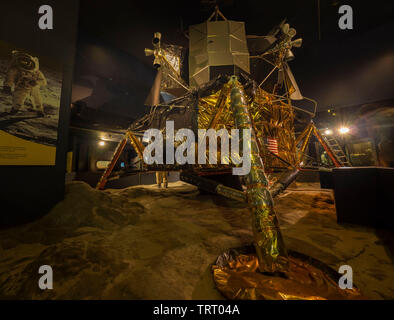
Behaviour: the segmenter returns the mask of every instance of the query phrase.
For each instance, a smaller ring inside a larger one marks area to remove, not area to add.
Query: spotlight
[[[345,134],[349,132],[351,130],[347,127],[341,127],[339,130],[340,134]]]
[[[333,133],[334,132],[330,129],[326,129],[324,132],[325,135],[332,135]]]
[[[100,146],[104,146],[105,144],[105,142],[101,140],[102,141],[99,141],[98,145]]]

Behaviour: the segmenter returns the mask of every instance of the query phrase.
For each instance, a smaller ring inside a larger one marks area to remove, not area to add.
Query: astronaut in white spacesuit
[[[24,105],[27,98],[30,97],[33,108],[29,108],[30,111],[36,111],[41,116],[45,115],[40,91],[40,87],[46,85],[47,81],[44,75],[39,69],[39,62],[38,58],[25,53],[14,50],[12,53],[12,58],[6,74],[6,78],[3,87],[3,91],[8,94],[12,94],[13,98],[11,113],[17,113]]]

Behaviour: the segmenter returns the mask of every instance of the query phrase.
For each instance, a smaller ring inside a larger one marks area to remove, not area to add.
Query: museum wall
[[[64,185],[69,115],[69,111],[77,32],[79,0],[58,1],[48,0],[44,1],[34,0],[0,1],[0,11],[2,15],[0,22],[0,41],[18,49],[22,49],[40,58],[40,68],[42,63],[47,66],[48,70],[53,66],[57,66],[57,74],[62,75],[59,84],[58,102],[57,135],[52,144],[56,149],[52,165],[46,165],[45,161],[35,162],[31,165],[23,165],[23,161],[18,165],[0,165],[0,201],[1,205],[0,214],[0,227],[28,222],[44,214],[59,201],[64,197]],[[38,23],[41,16],[38,11],[41,5],[50,5],[53,10],[53,29],[40,30]],[[15,124],[17,120],[13,119],[4,120],[5,118],[0,117],[1,129],[5,130],[10,127],[9,123]],[[51,73],[45,72],[49,84],[55,82],[50,77]],[[48,119],[51,119],[51,115],[47,115]],[[55,95],[56,91],[49,94]]]

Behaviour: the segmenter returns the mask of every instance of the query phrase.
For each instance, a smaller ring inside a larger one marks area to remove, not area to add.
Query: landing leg
[[[245,183],[247,187],[247,200],[252,212],[252,225],[254,236],[254,243],[258,257],[259,263],[259,268],[261,272],[283,272],[287,270],[288,266],[288,262],[287,253],[278,224],[277,218],[274,211],[272,198],[268,188],[268,182],[264,172],[264,166],[260,154],[255,134],[252,129],[252,124],[244,95],[243,88],[234,75],[230,81],[232,87],[231,94],[231,107],[234,115],[236,128],[241,130],[239,136],[241,141],[243,141],[243,129],[251,129],[251,140],[243,143],[250,143],[251,157],[251,169],[249,173],[245,175]]]
[[[124,136],[122,140],[119,143],[115,151],[110,163],[107,168],[106,168],[97,185],[96,188],[100,190],[104,189],[106,182],[120,156],[127,143],[127,136]]]

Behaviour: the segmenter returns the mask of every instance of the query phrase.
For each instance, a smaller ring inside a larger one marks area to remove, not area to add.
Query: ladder
[[[343,150],[336,139],[334,137],[330,136],[331,137],[323,136],[324,139],[327,144],[330,148],[334,154],[339,163],[344,167],[351,167],[351,164],[348,159]]]
[[[300,155],[299,162],[301,163],[305,155],[305,151],[308,144],[312,135],[314,135],[322,146],[332,161],[335,167],[352,167],[348,159],[337,141],[334,137],[329,137],[325,136],[317,129],[312,120],[309,124],[304,130],[297,138],[295,142],[296,146],[302,142],[302,144],[299,150]]]

